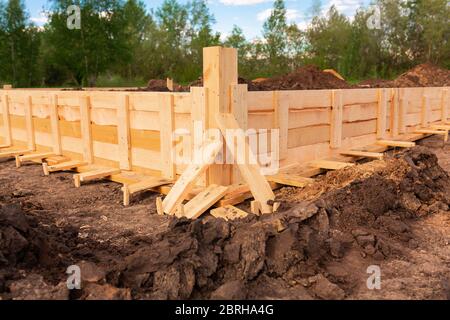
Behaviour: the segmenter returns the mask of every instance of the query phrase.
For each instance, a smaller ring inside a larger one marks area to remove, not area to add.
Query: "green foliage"
[[[166,0],[155,10],[148,11],[142,0],[49,0],[51,5],[48,23],[39,29],[30,22],[23,0],[0,0],[0,83],[10,83],[17,87],[34,86],[130,86],[143,85],[150,79],[172,77],[178,82],[186,84],[202,76],[203,47],[219,45],[237,48],[239,52],[239,71],[241,76],[247,78],[270,77],[288,72],[303,65],[313,63],[322,68],[333,68],[352,81],[365,78],[392,78],[416,64],[428,61],[450,68],[450,31],[449,27],[450,7],[446,0],[375,0],[381,12],[380,29],[369,28],[367,21],[374,15],[369,9],[360,9],[353,19],[349,19],[332,6],[324,15],[321,0],[314,0],[306,15],[312,19],[306,30],[288,22],[285,1],[275,0],[271,14],[263,26],[261,38],[247,39],[239,26],[234,26],[230,34],[222,43],[219,34],[213,31],[215,20],[209,9],[207,0],[191,0],[187,2],[176,0]],[[75,2],[81,9],[81,29],[70,30],[67,26],[67,8]]]

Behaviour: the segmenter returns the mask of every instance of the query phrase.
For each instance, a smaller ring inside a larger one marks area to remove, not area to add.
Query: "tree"
[[[286,55],[287,53],[287,39],[286,32],[287,28],[286,15],[287,11],[285,5],[284,0],[275,0],[273,9],[269,18],[265,22],[263,26],[263,35],[266,42],[265,49],[267,55],[269,72],[276,74],[279,73],[283,73],[287,71]]]
[[[123,8],[118,0],[105,0],[101,1],[87,0],[79,3],[81,11],[81,29],[70,30],[67,26],[67,9],[73,1],[63,0],[52,0],[53,6],[49,21],[45,28],[45,43],[52,48],[47,52],[48,56],[46,61],[53,64],[62,72],[67,72],[76,85],[95,86],[99,74],[116,64],[126,64],[131,58],[126,25],[123,14]]]
[[[35,73],[36,69],[37,48],[39,44],[39,33],[33,26],[28,23],[28,18],[23,1],[19,0],[9,0],[6,6],[0,4],[0,11],[2,18],[0,18],[0,38],[2,38],[4,44],[0,50],[0,59],[2,66],[2,77],[4,81],[12,84],[17,87],[24,86],[31,86],[38,80]]]
[[[352,29],[348,18],[338,12],[336,8],[332,6],[325,17],[318,17],[314,18],[308,30],[306,35],[308,43],[308,52],[310,56],[310,61],[322,68],[332,68],[344,74],[348,74],[352,66],[348,58],[350,49],[348,45],[350,42]]]

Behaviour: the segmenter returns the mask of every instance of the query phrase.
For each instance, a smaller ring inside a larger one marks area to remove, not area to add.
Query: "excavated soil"
[[[90,183],[79,189],[73,189],[69,172],[43,177],[39,165],[28,165],[16,170],[12,161],[0,162],[0,285],[0,297],[6,299],[318,299],[450,299],[450,168],[449,145],[442,146],[442,140],[433,137],[422,142],[427,147],[418,147],[402,153],[396,152],[383,161],[375,161],[324,175],[314,184],[304,189],[284,188],[276,193],[283,206],[279,213],[261,217],[251,216],[241,221],[227,222],[207,215],[195,222],[155,215],[154,195],[147,193],[140,195],[129,208],[120,207],[120,186],[109,182]],[[81,267],[82,275],[82,290],[69,292],[66,287],[66,267],[76,264]],[[366,284],[368,277],[367,268],[374,265],[381,267],[381,290],[369,290]]]
[[[399,88],[408,87],[439,87],[450,86],[450,70],[444,69],[430,63],[425,63],[417,66],[401,75],[393,81],[372,79],[361,82],[359,86],[366,87],[380,88],[401,87]]]

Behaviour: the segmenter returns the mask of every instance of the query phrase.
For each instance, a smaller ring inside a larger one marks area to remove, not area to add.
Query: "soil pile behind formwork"
[[[348,89],[353,87],[345,81],[336,77],[330,73],[322,71],[317,66],[309,65],[300,68],[293,72],[286,75],[264,80],[257,83],[253,83],[254,89],[256,91],[288,90],[302,90],[325,89]]]
[[[319,194],[315,202],[301,202],[293,204],[283,212],[259,218],[253,216],[241,221],[229,223],[210,217],[192,222],[175,220],[169,230],[124,259],[123,263],[110,272],[108,279],[115,286],[131,288],[135,298],[168,299],[196,299],[200,298],[223,299],[342,299],[351,294],[354,286],[360,279],[353,278],[362,270],[354,270],[354,263],[345,265],[338,271],[327,268],[328,263],[339,261],[351,250],[360,252],[359,259],[383,260],[404,255],[402,248],[417,246],[409,225],[422,216],[448,210],[450,202],[450,177],[438,165],[436,156],[426,149],[418,147],[407,152],[400,158],[389,160],[382,169],[373,171],[371,175],[350,183],[346,187]],[[333,183],[339,173],[324,178],[323,183]],[[352,167],[343,171],[344,177],[348,177]]]
[[[379,88],[386,87],[386,88],[393,87],[439,87],[450,86],[450,70],[444,69],[430,63],[425,63],[417,66],[401,75],[396,79],[392,81],[384,80],[368,80],[361,82],[359,86],[364,87],[366,86]]]

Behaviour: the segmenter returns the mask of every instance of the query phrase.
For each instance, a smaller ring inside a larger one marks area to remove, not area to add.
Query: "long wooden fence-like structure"
[[[217,114],[232,113],[240,128],[261,130],[258,134],[265,134],[265,130],[277,129],[279,145],[276,151],[282,167],[305,166],[312,162],[325,159],[339,159],[343,154],[357,156],[369,155],[378,150],[367,146],[395,146],[395,142],[409,142],[431,134],[441,134],[447,138],[450,98],[449,87],[286,91],[249,92],[246,85],[237,84],[237,50],[217,47],[204,50],[204,87],[193,87],[189,93],[128,92],[91,90],[87,91],[70,91],[46,89],[5,89],[0,91],[0,156],[19,156],[19,160],[41,160],[55,156],[63,156],[75,163],[105,167],[115,171],[102,176],[116,176],[122,172],[160,179],[161,185],[175,182],[189,167],[189,162],[200,147],[195,139],[195,122],[204,123],[204,129],[219,128]],[[249,196],[241,174],[230,164],[214,164],[201,173],[196,185],[205,188],[211,185],[233,186],[231,193],[238,200],[222,202],[232,204]],[[185,159],[184,163],[176,163],[174,154]],[[185,133],[174,139],[174,132],[179,130]],[[254,153],[268,152],[265,145]],[[122,179],[126,185],[133,185],[133,181]],[[277,183],[283,179],[268,179]],[[145,184],[133,190],[145,189]],[[145,178],[134,182],[142,184]],[[170,186],[162,191],[170,192]],[[100,173],[93,177],[102,177]]]

